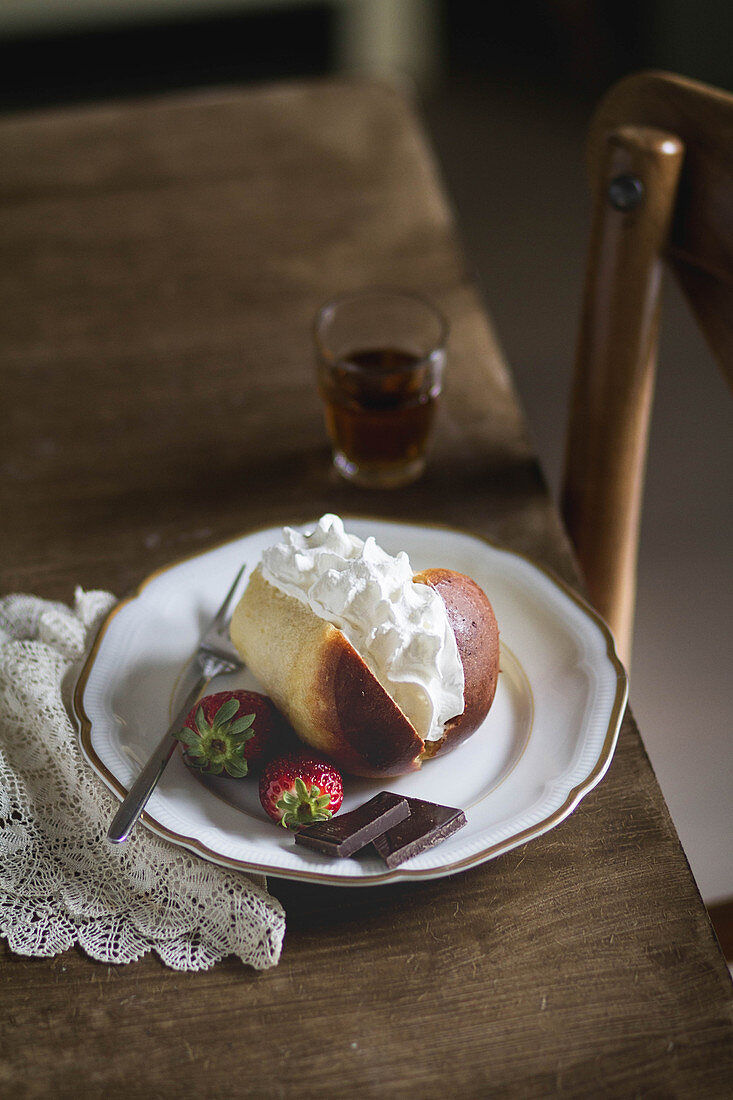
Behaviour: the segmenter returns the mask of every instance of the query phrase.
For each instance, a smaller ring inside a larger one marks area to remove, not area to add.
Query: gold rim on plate
[[[613,757],[628,695],[628,678],[617,653],[610,629],[600,615],[563,579],[525,554],[502,547],[473,532],[438,524],[413,524],[370,517],[345,515],[345,520],[450,532],[480,541],[498,552],[524,560],[568,596],[601,631],[606,641],[606,654],[616,673],[616,691],[602,747],[594,767],[584,779],[571,789],[563,803],[544,819],[474,854],[438,868],[416,869],[398,868],[373,875],[346,877],[328,872],[277,868],[270,864],[239,860],[222,855],[209,848],[199,840],[176,832],[161,824],[146,810],[140,820],[157,835],[195,852],[210,861],[230,869],[302,881],[343,886],[369,886],[398,881],[423,880],[454,874],[487,861],[547,832],[563,821],[602,779]],[[81,747],[90,765],[121,800],[127,793],[127,789],[100,759],[92,743],[92,725],[84,706],[84,695],[90,673],[110,624],[123,608],[138,598],[146,587],[158,577],[180,565],[279,525],[269,524],[245,532],[169,563],[146,576],[129,595],[120,600],[102,622],[76,683],[73,695],[73,705],[79,725]]]

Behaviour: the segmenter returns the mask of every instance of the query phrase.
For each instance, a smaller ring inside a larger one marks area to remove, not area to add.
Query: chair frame
[[[621,659],[630,665],[633,630],[639,535],[646,459],[656,367],[663,265],[671,265],[719,362],[733,384],[733,95],[666,73],[648,72],[625,78],[608,93],[595,114],[589,136],[589,157],[594,205],[569,418],[562,492],[562,510],[591,598],[612,629]]]

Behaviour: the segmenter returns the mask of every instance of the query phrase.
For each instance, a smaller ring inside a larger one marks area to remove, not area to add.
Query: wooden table
[[[1,592],[20,590],[70,601],[75,583],[124,593],[153,569],[258,525],[311,518],[325,510],[457,525],[532,556],[577,583],[571,554],[529,445],[512,384],[462,257],[432,158],[410,106],[387,87],[356,83],[319,83],[15,117],[0,123],[3,444]],[[17,957],[1,946],[0,1092],[9,1096],[291,1096],[322,1087],[331,1096],[723,1096],[733,1073],[732,984],[631,716],[627,714],[610,772],[569,819],[541,839],[454,878],[388,888],[325,888],[272,879],[269,887],[285,906],[289,926],[280,966],[260,975],[229,959],[205,974],[174,974],[151,956],[126,967],[102,966],[73,951],[50,961]],[[450,381],[430,470],[414,488],[365,494],[332,476],[312,374],[309,325],[316,307],[333,293],[375,283],[414,286],[440,303],[451,322]]]

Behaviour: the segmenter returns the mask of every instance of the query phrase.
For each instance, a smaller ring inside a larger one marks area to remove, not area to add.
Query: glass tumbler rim
[[[421,306],[437,322],[438,332],[430,347],[421,358],[422,363],[437,351],[444,348],[448,336],[449,326],[444,314],[435,304],[420,292],[399,287],[376,285],[342,293],[331,298],[320,306],[316,312],[312,325],[313,336],[318,353],[327,361],[338,361],[339,359],[328,346],[323,337],[323,326],[329,316],[340,306],[373,298],[387,298],[395,300],[401,299]]]

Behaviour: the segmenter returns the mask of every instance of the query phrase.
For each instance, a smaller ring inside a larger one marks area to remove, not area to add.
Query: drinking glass
[[[323,401],[327,433],[331,441],[334,467],[347,480],[367,487],[390,488],[411,483],[424,472],[427,451],[443,381],[447,324],[437,308],[414,292],[374,289],[348,294],[328,302],[318,311],[314,327],[319,391]]]

